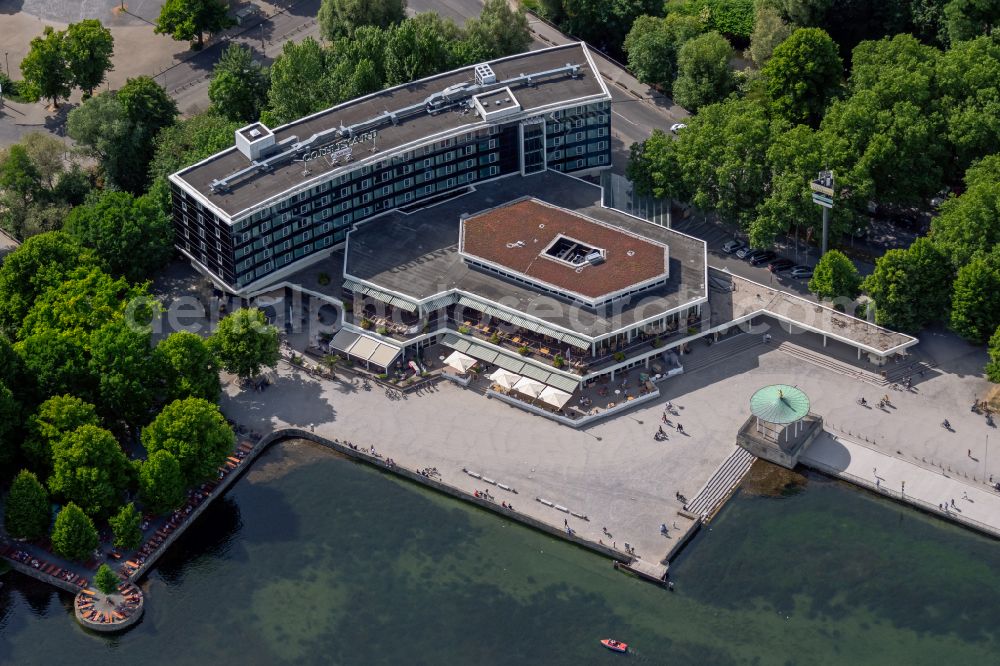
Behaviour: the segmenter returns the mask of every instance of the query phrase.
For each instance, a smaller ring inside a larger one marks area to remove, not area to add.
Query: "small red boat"
[[[613,639],[607,638],[609,639],[603,639],[600,641],[602,645],[611,650],[617,652],[623,653],[627,652],[628,646],[626,643],[622,642]]]

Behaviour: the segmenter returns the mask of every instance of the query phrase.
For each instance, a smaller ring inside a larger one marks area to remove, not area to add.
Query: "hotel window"
[[[340,192],[340,197],[345,197],[350,195],[350,187],[343,187]]]
[[[433,160],[432,158],[428,158],[423,160],[423,167],[426,168],[431,167],[433,164]]]
[[[583,141],[586,135],[582,132],[577,132],[576,135],[576,141]]]

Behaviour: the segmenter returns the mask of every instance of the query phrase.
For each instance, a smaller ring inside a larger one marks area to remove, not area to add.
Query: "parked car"
[[[729,241],[724,244],[722,250],[728,254],[732,254],[747,246],[743,241],[733,239]]]
[[[777,255],[772,250],[760,250],[747,257],[748,260],[751,265],[756,266],[766,263],[774,259]]]
[[[786,258],[780,257],[768,263],[769,270],[774,273],[779,273],[787,270],[795,266],[794,262]]]
[[[676,123],[670,126],[670,132],[676,135],[680,130],[684,129],[688,126],[683,123]]]
[[[813,275],[813,269],[807,266],[799,265],[792,268],[788,273],[790,277],[797,279],[811,278]]]
[[[744,246],[736,251],[736,256],[741,259],[746,259],[750,253],[751,254],[757,251],[752,249],[752,248],[748,246]]]

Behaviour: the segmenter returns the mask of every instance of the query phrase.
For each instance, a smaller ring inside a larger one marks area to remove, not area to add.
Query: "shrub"
[[[324,286],[328,285],[331,280],[330,276],[325,272],[321,272],[317,277],[317,281],[319,285]]]
[[[613,359],[616,361],[620,362],[625,360],[625,355],[624,353],[619,351],[620,352],[615,352],[613,355]]]
[[[464,335],[468,335],[471,331],[470,327],[463,325],[462,325],[458,327],[458,332]]]
[[[498,333],[494,332],[490,338],[489,341],[494,344],[499,344],[500,342],[500,337]]]

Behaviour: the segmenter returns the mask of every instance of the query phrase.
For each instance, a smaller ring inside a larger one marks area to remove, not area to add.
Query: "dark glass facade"
[[[233,288],[240,289],[299,260],[343,242],[348,231],[359,222],[391,209],[401,207],[481,181],[520,172],[524,155],[526,172],[547,168],[570,172],[601,167],[610,164],[610,108],[607,101],[546,113],[543,123],[520,120],[454,136],[362,166],[296,193],[228,224],[177,185],[172,185],[174,220],[178,246]]]

